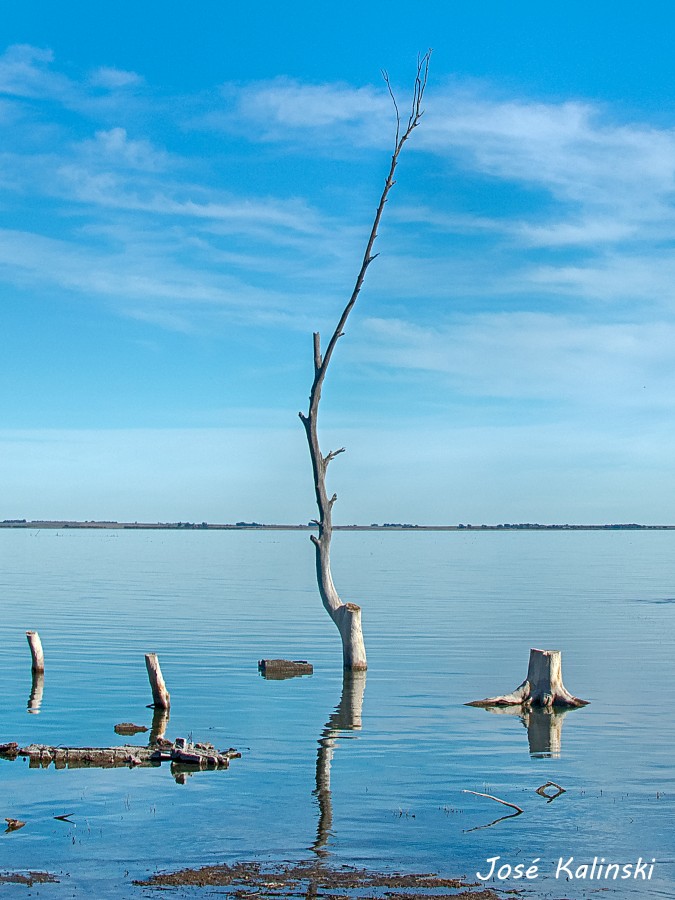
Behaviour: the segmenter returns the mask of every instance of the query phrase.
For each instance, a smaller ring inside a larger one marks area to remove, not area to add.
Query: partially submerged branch
[[[464,789],[463,792],[487,798],[513,809],[519,814],[523,813],[523,809],[516,805],[501,799],[495,796],[484,793],[472,791],[473,790]]]

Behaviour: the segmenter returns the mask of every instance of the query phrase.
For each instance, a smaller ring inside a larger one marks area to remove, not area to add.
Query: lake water
[[[338,532],[333,538],[333,574],[342,598],[362,604],[369,668],[365,682],[343,685],[339,635],[319,602],[307,532],[0,530],[0,568],[2,664],[0,741],[90,746],[121,744],[112,727],[124,720],[151,725],[150,694],[143,653],[156,650],[172,697],[167,737],[187,736],[243,751],[227,771],[197,773],[178,785],[168,768],[31,770],[24,761],[0,761],[2,816],[24,819],[26,827],[0,836],[0,871],[51,871],[61,880],[57,884],[0,886],[3,896],[148,898],[157,892],[131,884],[158,871],[240,861],[307,860],[318,852],[330,863],[468,877],[488,871],[490,856],[514,864],[539,859],[540,878],[528,884],[534,896],[582,898],[608,887],[616,897],[675,897],[674,809],[675,787],[675,716],[670,702],[675,680],[675,532]],[[565,687],[591,704],[553,721],[532,720],[529,731],[519,716],[466,707],[467,701],[510,691],[525,678],[530,647],[561,649]],[[569,882],[554,877],[557,860],[574,856],[574,867],[597,858],[624,864],[656,860],[651,881]],[[27,711],[31,685],[26,629],[38,629],[45,649],[46,671],[40,714]],[[315,675],[282,681],[265,681],[256,670],[259,657],[308,658]],[[492,794],[522,807],[523,814],[482,828],[511,810],[463,790]],[[550,804],[534,790],[549,780],[567,790]],[[72,813],[71,824],[53,817]]]

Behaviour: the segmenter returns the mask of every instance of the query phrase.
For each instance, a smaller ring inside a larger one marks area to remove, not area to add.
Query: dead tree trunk
[[[497,706],[531,706],[552,707],[556,706],[575,707],[586,706],[588,702],[575,697],[568,692],[563,683],[561,665],[561,651],[531,649],[526,680],[512,693],[472,702],[466,705],[482,707]]]
[[[410,113],[405,129],[401,131],[401,118],[387,74],[383,73],[396,113],[396,131],[394,149],[389,170],[373,222],[353,291],[322,356],[319,332],[313,334],[314,377],[310,394],[308,414],[298,413],[305,428],[310,453],[319,518],[315,521],[318,526],[318,536],[312,534],[311,539],[315,545],[318,588],[324,607],[336,625],[342,638],[344,668],[365,671],[367,663],[361,623],[361,607],[353,603],[343,603],[334,586],[330,564],[330,544],[332,536],[332,508],[337,498],[335,493],[329,499],[325,482],[326,470],[329,464],[344,448],[322,454],[318,438],[317,421],[322,388],[329,363],[338,340],[343,335],[347,320],[360,292],[368,268],[377,255],[372,252],[377,237],[378,229],[389,193],[395,183],[394,176],[401,150],[423,115],[422,103],[427,81],[430,52],[419,58]]]

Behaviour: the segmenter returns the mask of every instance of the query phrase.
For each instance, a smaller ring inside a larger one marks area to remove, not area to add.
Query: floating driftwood
[[[80,747],[60,747],[32,744],[22,748],[15,742],[0,744],[0,759],[14,760],[20,757],[29,759],[29,768],[48,768],[53,762],[56,769],[73,768],[106,768],[148,766],[158,766],[164,761],[194,768],[222,769],[228,767],[231,759],[238,758],[242,755],[233,748],[219,752],[212,744],[191,742],[178,737],[175,742],[161,741],[157,745],[141,746],[128,745],[104,748]]]
[[[263,659],[258,661],[258,668],[263,677],[274,680],[280,680],[313,673],[313,666],[305,660]]]
[[[561,666],[561,651],[531,649],[526,680],[512,693],[470,702],[466,705],[479,707],[500,706],[539,706],[547,708],[556,706],[571,707],[579,707],[587,705],[588,701],[582,700],[570,694],[563,684]]]

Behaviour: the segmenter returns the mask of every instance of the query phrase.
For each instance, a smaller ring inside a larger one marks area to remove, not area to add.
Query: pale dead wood
[[[483,797],[490,799],[515,810],[516,810],[518,814],[523,813],[523,809],[518,806],[514,804],[501,799],[495,796],[485,793],[477,792],[470,790],[464,789],[463,792]]]
[[[32,671],[36,674],[44,673],[44,655],[40,637],[37,631],[26,631],[26,635],[31,653],[32,661]]]
[[[586,706],[589,702],[574,696],[565,688],[562,678],[561,650],[543,650],[531,648],[527,676],[524,682],[510,694],[501,695],[467,703],[466,705],[479,707],[502,706],[538,706],[549,708],[557,706],[576,707]]]
[[[156,653],[147,653],[145,657],[146,666],[153,696],[153,705],[155,708],[166,709],[170,709],[170,695],[165,684],[159,663],[158,657]]]
[[[396,120],[395,142],[388,173],[367,241],[363,257],[351,295],[329,340],[323,356],[319,332],[313,334],[314,377],[310,393],[308,414],[298,413],[306,432],[312,466],[314,486],[318,511],[318,536],[310,535],[315,547],[318,588],[324,607],[340,631],[343,647],[343,664],[347,669],[366,670],[367,662],[361,624],[361,608],[355,604],[342,602],[334,586],[330,565],[330,545],[332,534],[332,508],[337,499],[336,493],[328,497],[325,480],[328,464],[346,448],[328,452],[324,457],[321,451],[317,431],[319,406],[323,384],[337,341],[343,334],[347,321],[361,290],[368,268],[377,256],[373,251],[380,223],[389,194],[395,183],[394,176],[401,151],[423,116],[422,104],[427,83],[431,51],[418,58],[412,101],[407,124],[402,132],[400,114],[387,72],[382,73],[394,105]]]

